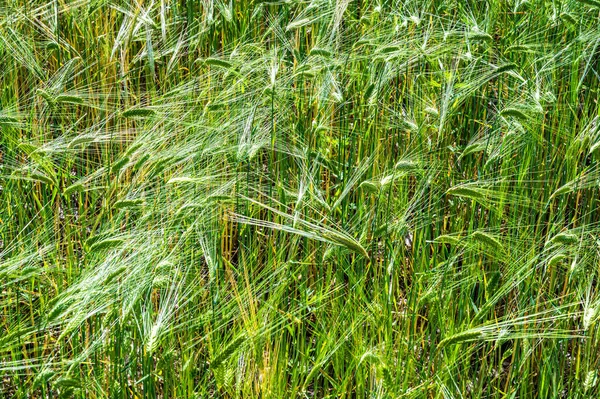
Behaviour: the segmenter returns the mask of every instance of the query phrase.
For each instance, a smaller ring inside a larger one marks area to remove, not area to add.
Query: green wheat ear
[[[104,281],[105,284],[109,284],[110,283],[122,274],[127,270],[127,267],[125,266],[121,266],[109,274]]]
[[[63,103],[78,104],[84,104],[84,100],[80,97],[75,95],[59,95],[54,99],[57,104]]]
[[[388,54],[400,51],[402,49],[398,46],[386,46],[378,50],[378,52],[381,54]]]
[[[116,173],[120,171],[124,166],[128,164],[129,160],[129,157],[125,157],[127,156],[124,157],[120,159],[111,166],[111,171],[112,173]]]
[[[529,119],[529,116],[522,111],[517,108],[511,107],[510,108],[506,108],[502,110],[500,114],[505,117],[512,117],[525,121]]]
[[[600,8],[600,1],[594,0],[576,0],[583,4],[598,8]]]
[[[196,60],[204,65],[211,66],[215,66],[227,69],[231,69],[233,67],[232,63],[222,59],[210,57],[202,60]]]
[[[445,234],[446,235],[441,235],[435,238],[433,242],[444,244],[448,244],[455,245],[460,244],[461,240],[461,236]]]
[[[90,135],[82,135],[74,138],[67,146],[67,148],[71,149],[79,145],[82,145],[90,143],[95,141],[97,137]]]
[[[552,193],[549,199],[550,200],[558,196],[573,192],[574,188],[573,184],[570,182],[560,187]]]
[[[497,74],[499,74],[503,73],[517,70],[517,64],[513,63],[507,63],[503,65],[498,67],[494,72]]]
[[[577,21],[571,14],[567,12],[564,12],[560,14],[560,16],[561,18],[568,23],[574,26],[577,25]]]
[[[405,160],[400,160],[394,165],[394,169],[397,171],[401,171],[406,172],[416,171],[420,170],[420,166],[419,163],[413,160],[407,159],[403,159]]]
[[[211,369],[217,368],[233,354],[239,347],[245,343],[247,339],[247,335],[244,333],[242,333],[230,343],[228,344],[226,348],[213,358],[210,364]]]
[[[57,42],[51,41],[46,45],[46,49],[52,51],[56,51],[60,49],[59,45]]]
[[[124,243],[124,239],[114,238],[107,238],[102,240],[96,241],[89,245],[89,252],[91,253],[98,252],[103,250],[116,248]]]
[[[74,193],[83,192],[84,190],[84,185],[81,183],[76,183],[67,187],[63,192],[64,195],[67,196]]]
[[[54,97],[44,89],[37,89],[37,94],[44,99],[49,106],[53,108],[56,104],[56,101]]]
[[[527,53],[532,52],[532,48],[530,46],[526,45],[516,44],[517,45],[512,45],[506,48],[504,51],[505,54],[508,53],[514,52],[519,53]]]
[[[556,244],[573,245],[578,243],[580,238],[576,235],[572,233],[568,232],[563,232],[558,234],[557,234],[551,238],[549,242],[552,244]]]
[[[332,54],[329,50],[321,48],[312,48],[309,54],[311,56],[319,56],[323,57],[328,58],[332,56]]]
[[[552,269],[560,264],[569,257],[565,254],[560,253],[553,256],[549,259],[547,265],[547,269]]]
[[[476,41],[491,42],[493,41],[493,37],[487,33],[478,31],[476,32],[471,32],[468,36],[470,40]]]
[[[478,330],[468,330],[463,332],[455,334],[440,341],[437,347],[438,352],[448,346],[458,344],[464,342],[468,342],[476,340],[482,337],[482,332]]]
[[[53,383],[55,387],[64,389],[67,388],[79,388],[81,385],[80,381],[76,379],[67,377],[62,377],[60,378]]]
[[[34,171],[30,173],[29,177],[34,180],[37,181],[50,185],[55,185],[56,183],[52,178],[43,173],[36,171]]]
[[[380,191],[381,185],[376,181],[364,181],[358,186],[367,192],[376,193]]]
[[[447,192],[447,194],[460,197],[468,198],[474,200],[481,200],[485,199],[484,193],[480,190],[476,188],[467,187],[463,186],[455,186],[457,187],[450,188]]]
[[[10,126],[17,124],[19,122],[17,118],[12,117],[4,115],[0,115],[0,127],[5,126],[9,127]]]
[[[481,231],[474,231],[470,237],[476,241],[480,242],[482,244],[487,245],[497,250],[504,251],[504,247],[498,238],[488,233]]]
[[[125,118],[144,118],[154,116],[156,113],[156,111],[152,109],[148,108],[131,108],[121,113],[121,116]]]
[[[116,209],[135,208],[140,206],[143,205],[144,201],[142,199],[138,198],[139,199],[132,199],[128,200],[126,199],[115,202],[113,206],[115,210]]]

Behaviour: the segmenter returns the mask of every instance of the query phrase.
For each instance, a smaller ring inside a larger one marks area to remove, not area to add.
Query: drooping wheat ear
[[[481,200],[485,199],[485,195],[480,191],[478,189],[469,187],[461,186],[457,186],[449,189],[446,194],[448,194],[456,196],[468,198],[474,200]]]
[[[321,233],[324,237],[336,243],[346,247],[357,253],[362,254],[365,258],[369,258],[369,255],[365,248],[355,239],[345,234],[331,231]]]
[[[561,19],[569,24],[573,27],[575,27],[576,26],[578,22],[572,14],[568,12],[564,12],[560,14]]]
[[[316,48],[316,47],[312,49],[311,50],[309,54],[311,56],[320,56],[326,58],[328,58],[332,56],[332,54],[329,50],[321,48]]]
[[[49,93],[44,89],[37,89],[37,94],[43,98],[47,103],[50,107],[54,108],[55,106],[55,98]]]
[[[49,50],[55,51],[60,49],[59,45],[58,43],[54,41],[47,42],[46,49]]]
[[[438,351],[443,349],[448,346],[456,344],[463,342],[467,342],[476,340],[482,337],[482,332],[478,330],[466,330],[466,331],[456,334],[442,340],[437,346]]]
[[[77,379],[65,376],[64,376],[55,381],[53,385],[57,388],[61,388],[63,390],[70,388],[72,389],[75,388],[80,388],[81,386],[81,382]]]
[[[14,125],[18,123],[18,119],[16,118],[4,115],[0,115],[0,127],[7,126],[7,127],[10,126]]]
[[[308,18],[304,18],[304,19],[297,20],[290,23],[286,26],[286,31],[288,31],[299,28],[306,25],[310,23],[312,21]]]
[[[415,171],[421,168],[418,163],[418,162],[408,159],[402,159],[404,160],[400,160],[395,164],[394,169],[397,171],[408,172]]]
[[[211,361],[210,366],[213,369],[218,367],[226,360],[243,344],[244,344],[247,338],[247,334],[245,333],[240,334],[240,335],[227,345],[228,346]]]
[[[600,8],[600,1],[594,0],[578,0],[580,3],[594,7],[599,8]]]
[[[105,238],[107,239],[100,240],[95,242],[89,246],[90,250],[90,252],[95,252],[102,251],[102,250],[115,248],[123,244],[124,240],[120,238]]]
[[[81,183],[75,183],[71,185],[64,189],[63,194],[66,196],[78,192],[83,192],[84,190],[84,185]]]
[[[96,140],[96,136],[92,135],[82,135],[75,137],[67,146],[68,149],[71,149],[79,145],[82,145],[90,143],[95,141]]]
[[[129,157],[122,157],[121,159],[114,163],[111,167],[111,172],[113,173],[117,173],[122,168],[129,162]]]
[[[562,263],[562,262],[568,258],[566,254],[562,253],[560,253],[551,257],[548,261],[547,265],[547,269],[551,269],[557,266]]]
[[[379,182],[377,181],[367,180],[369,181],[363,181],[359,186],[359,187],[367,192],[375,193],[379,192],[381,186]]]
[[[579,241],[579,237],[576,235],[570,232],[561,232],[552,237],[549,242],[554,245],[558,244],[571,245],[577,244]]]
[[[480,231],[476,231],[471,234],[471,238],[481,243],[481,244],[488,245],[498,250],[504,250],[504,247],[498,238],[486,232]]]
[[[550,200],[554,199],[556,197],[564,194],[571,193],[574,189],[574,185],[570,182],[560,187],[552,193],[549,199]]]
[[[512,63],[507,63],[503,65],[498,67],[494,72],[497,74],[505,73],[506,72],[515,71],[517,68],[517,64],[510,62]]]
[[[128,269],[127,268],[126,266],[120,266],[120,267],[113,271],[108,275],[104,281],[104,284],[108,284],[118,277],[124,272]]]
[[[142,118],[154,116],[156,113],[156,111],[152,109],[148,108],[131,108],[121,113],[121,116],[125,118]]]
[[[386,46],[378,50],[378,53],[383,54],[388,54],[400,51],[401,49],[401,47],[391,45],[393,46]]]
[[[137,199],[126,199],[120,200],[114,203],[113,207],[116,209],[135,208],[140,206],[144,203],[143,199],[139,198]]]
[[[133,167],[133,170],[137,171],[138,170],[150,159],[151,155],[150,153],[145,153],[136,161]]]
[[[455,245],[460,244],[461,240],[461,236],[445,234],[439,236],[434,239],[434,242],[438,243]]]
[[[52,178],[41,172],[37,171],[32,171],[29,176],[30,179],[34,180],[50,185],[54,185],[57,183]]]
[[[517,45],[512,45],[507,47],[504,51],[505,55],[506,53],[517,52],[532,52],[532,50],[530,46],[526,45],[516,44]]]
[[[55,103],[58,104],[64,103],[77,104],[84,104],[84,100],[80,97],[75,95],[58,95],[55,99]]]
[[[200,63],[201,61],[203,65],[210,66],[215,66],[227,69],[231,69],[234,65],[230,62],[222,59],[210,57],[202,60],[198,60]]]
[[[517,108],[511,107],[502,110],[500,113],[502,116],[507,117],[509,116],[512,117],[525,121],[529,119],[529,116],[525,113]]]

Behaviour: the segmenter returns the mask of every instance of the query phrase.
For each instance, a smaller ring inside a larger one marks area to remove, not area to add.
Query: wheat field
[[[594,398],[600,395],[599,284],[600,264],[600,0],[0,0],[0,398],[433,398]]]

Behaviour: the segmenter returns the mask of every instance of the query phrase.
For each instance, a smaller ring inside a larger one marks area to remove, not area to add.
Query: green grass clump
[[[0,398],[148,399],[245,398],[599,398],[600,234],[599,0],[466,0],[261,1],[0,0]]]

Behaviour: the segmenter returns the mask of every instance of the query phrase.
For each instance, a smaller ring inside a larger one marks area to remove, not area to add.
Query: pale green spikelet
[[[145,118],[153,116],[156,114],[155,110],[148,108],[131,108],[121,113],[121,117],[126,118]]]
[[[441,350],[448,346],[458,344],[464,342],[468,342],[476,340],[482,337],[481,331],[475,330],[469,330],[453,335],[442,340],[437,346],[437,350]]]
[[[95,141],[97,137],[90,135],[81,135],[76,137],[68,144],[67,148],[71,149],[79,145],[83,145],[88,144]]]
[[[45,100],[49,106],[54,107],[55,105],[55,98],[49,93],[46,90],[42,89],[37,89],[37,94]]]
[[[379,182],[368,180],[369,181],[364,181],[358,186],[367,192],[376,193],[380,190],[381,184],[380,186]]]
[[[600,1],[594,0],[576,0],[583,4],[594,7],[599,8],[600,8]]]
[[[434,239],[434,242],[438,243],[455,245],[460,244],[461,240],[460,236],[445,234],[439,236]]]
[[[493,37],[487,33],[486,32],[478,31],[472,31],[474,32],[470,32],[468,36],[470,40],[476,41],[491,42],[493,41]]]
[[[75,95],[59,95],[55,98],[55,102],[58,104],[65,103],[76,104],[80,104],[78,105],[84,104],[84,100],[80,97]]]
[[[572,233],[568,232],[563,232],[556,234],[550,241],[551,245],[552,244],[558,245],[556,244],[572,245],[576,244],[580,241],[579,240],[578,236]]]
[[[525,113],[517,108],[511,107],[509,107],[504,109],[499,113],[504,117],[508,117],[508,116],[512,117],[525,121],[529,119],[529,116]]]
[[[485,195],[480,191],[475,188],[468,187],[464,186],[456,186],[449,189],[446,193],[451,195],[456,196],[468,198],[474,200],[481,200],[485,199]]]
[[[41,172],[37,171],[34,171],[29,174],[29,178],[33,180],[38,181],[42,183],[50,185],[54,185],[56,183],[52,178]]]
[[[18,124],[18,119],[10,116],[4,115],[0,115],[0,127],[6,126],[7,127],[12,126]]]
[[[547,267],[549,269],[551,269],[557,266],[567,259],[567,255],[565,254],[560,253],[553,256],[548,260]]]
[[[84,191],[84,185],[81,183],[75,183],[71,185],[64,189],[63,193],[65,196],[69,196],[68,195]]]
[[[144,203],[143,199],[139,198],[135,199],[125,199],[117,201],[113,204],[114,209],[136,208],[140,206]]]
[[[332,54],[329,50],[321,48],[312,48],[309,54],[311,56],[320,56],[326,58],[328,58],[332,56]]]
[[[233,67],[232,63],[228,61],[222,59],[210,57],[203,60],[202,61],[203,65],[221,67],[221,68],[230,69]]]
[[[104,281],[104,284],[109,284],[118,277],[122,274],[127,270],[127,267],[125,266],[120,266],[109,274]]]
[[[517,65],[514,63],[507,63],[498,67],[494,72],[497,74],[501,74],[507,72],[514,71],[517,69]]]
[[[124,240],[119,238],[108,238],[106,239],[100,240],[96,242],[89,246],[90,250],[90,252],[97,252],[108,249],[112,249],[118,247],[124,243]]]
[[[224,349],[216,356],[211,360],[210,367],[214,369],[218,367],[234,353],[239,347],[245,343],[247,336],[245,333],[242,333],[227,345],[228,346]]]
[[[124,166],[128,164],[129,160],[129,158],[127,157],[123,157],[112,165],[111,167],[111,171],[112,173],[116,173],[121,170]]]
[[[572,183],[568,183],[560,187],[552,193],[549,199],[551,200],[556,197],[562,195],[567,194],[573,192],[574,187]]]
[[[474,231],[470,237],[475,240],[482,244],[490,246],[498,250],[505,250],[502,244],[498,238],[486,232],[480,231]]]

